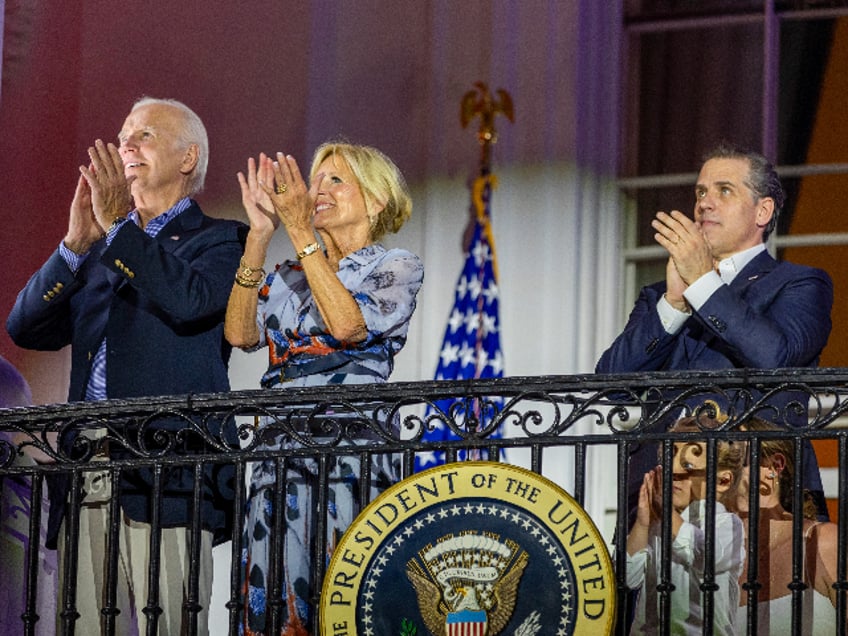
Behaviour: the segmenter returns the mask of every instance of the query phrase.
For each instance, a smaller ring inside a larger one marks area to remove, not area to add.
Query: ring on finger
[[[284,182],[275,186],[275,192],[278,194],[284,194],[287,190],[287,186]]]

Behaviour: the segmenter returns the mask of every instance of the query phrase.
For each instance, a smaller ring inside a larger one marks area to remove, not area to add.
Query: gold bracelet
[[[244,276],[249,277],[256,273],[261,273],[260,279],[264,279],[267,274],[262,266],[256,267],[252,267],[245,264],[242,256],[239,265],[241,272]]]
[[[253,279],[243,276],[241,270],[235,274],[235,283],[242,287],[249,288],[255,288],[259,287],[262,282],[263,278]]]
[[[296,253],[297,259],[301,260],[307,256],[314,253],[320,249],[319,243],[313,242],[304,247],[304,248]]]

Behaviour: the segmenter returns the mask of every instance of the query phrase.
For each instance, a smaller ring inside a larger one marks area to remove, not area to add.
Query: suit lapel
[[[767,251],[763,251],[753,258],[734,278],[729,287],[742,298],[746,297],[749,289],[762,280],[777,266],[778,262],[769,255]],[[688,360],[697,360],[702,353],[717,337],[713,331],[705,328],[699,320],[689,320],[685,328],[687,332],[684,341],[684,350]]]
[[[733,280],[730,287],[741,294],[744,295],[748,288],[760,281],[772,271],[779,263],[769,255],[767,251],[763,251],[751,260],[737,275]]]
[[[187,234],[192,233],[203,224],[203,216],[199,206],[193,202],[190,206],[165,225],[156,235],[155,240],[165,249],[170,252],[176,251],[183,243]]]

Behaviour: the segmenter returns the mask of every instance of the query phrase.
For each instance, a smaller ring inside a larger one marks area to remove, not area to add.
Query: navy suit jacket
[[[819,269],[776,261],[766,252],[762,252],[744,267],[729,285],[721,286],[698,311],[694,312],[679,333],[672,335],[667,333],[660,322],[656,308],[666,289],[665,281],[643,288],[624,329],[600,359],[596,367],[598,373],[645,372],[667,370],[712,370],[737,368],[815,367],[831,331],[831,310],[833,302],[833,286],[828,274]]]
[[[667,334],[657,314],[657,304],[667,289],[664,281],[643,288],[624,329],[597,363],[596,373],[619,373],[682,370],[714,370],[738,368],[771,369],[785,367],[816,367],[831,330],[831,310],[833,302],[833,287],[829,275],[820,269],[777,261],[764,251],[757,255],[739,272],[730,285],[722,285],[699,310],[695,311],[678,334]],[[791,401],[800,399],[806,404],[805,395],[787,393],[771,403],[782,411],[779,417],[769,417],[769,413],[763,412],[763,417],[802,426],[807,418],[782,408]],[[805,486],[816,494],[823,488],[812,448],[808,447],[804,469]],[[638,491],[644,471],[631,470],[631,487]],[[654,455],[643,459],[656,464]]]
[[[26,284],[7,320],[7,329],[14,342],[24,348],[54,351],[71,344],[73,353],[68,401],[84,400],[93,358],[103,339],[107,338],[107,397],[117,398],[229,391],[227,367],[230,349],[223,336],[223,321],[234,274],[242,254],[246,226],[238,222],[208,218],[194,201],[192,205],[163,227],[156,237],[150,237],[130,221],[118,230],[108,248],[104,239],[95,244],[75,275],[57,250]],[[204,478],[203,520],[206,527],[216,531],[216,540],[223,540],[231,521],[231,509],[217,495],[231,496],[231,476],[210,467]],[[163,526],[186,525],[191,511],[191,475],[189,469],[168,471],[161,517]],[[150,471],[126,471],[121,484],[121,504],[127,516],[138,521],[150,521]],[[50,484],[51,509],[48,539],[55,541],[67,501],[68,479],[59,479]],[[129,453],[109,447],[112,457],[126,457]],[[179,423],[163,421],[159,426],[174,429]],[[200,452],[202,447],[182,449]]]

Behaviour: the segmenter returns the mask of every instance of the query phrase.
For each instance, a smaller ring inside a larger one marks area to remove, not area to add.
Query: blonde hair
[[[346,162],[358,181],[368,208],[374,205],[383,208],[373,220],[369,231],[369,238],[373,241],[378,241],[388,233],[396,233],[409,218],[412,211],[412,201],[405,179],[397,166],[385,154],[373,147],[342,142],[326,142],[317,148],[313,156],[310,174],[310,181],[314,178],[321,163],[330,156],[339,156]]]
[[[735,510],[737,506],[737,491],[741,478],[745,456],[745,444],[728,440],[718,439],[716,446],[716,472],[729,471],[732,476],[732,482],[725,492],[717,493],[716,498],[729,510]],[[700,415],[679,418],[668,431],[671,432],[698,432],[718,428],[725,420]],[[699,440],[691,440],[695,443]]]

